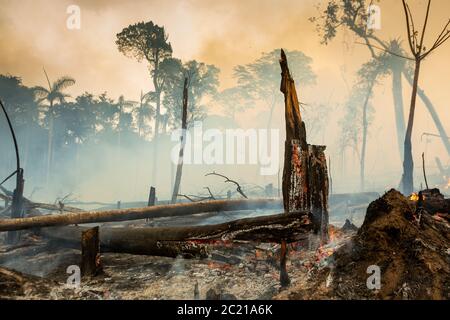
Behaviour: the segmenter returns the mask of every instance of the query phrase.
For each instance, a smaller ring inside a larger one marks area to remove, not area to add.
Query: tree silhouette
[[[431,48],[427,50],[424,44],[424,40],[430,12],[431,0],[428,0],[427,7],[421,34],[417,31],[414,23],[414,19],[406,0],[402,0],[406,21],[408,41],[409,47],[414,58],[415,65],[412,89],[411,102],[409,112],[408,123],[405,137],[404,148],[403,173],[402,178],[402,191],[406,194],[412,193],[414,189],[413,176],[413,171],[414,167],[413,163],[411,138],[414,120],[416,101],[420,71],[422,61],[431,53],[447,41],[450,37],[450,30],[447,29],[450,23],[450,18],[435,41]]]
[[[279,64],[278,60],[280,55],[280,48],[267,53],[263,53],[262,56],[255,61],[245,65],[239,65],[234,68],[234,76],[237,80],[239,89],[249,94],[251,100],[256,101],[262,101],[268,108],[270,112],[267,126],[270,127],[274,110],[281,97],[279,90],[280,75],[279,70]],[[299,51],[290,51],[284,50],[289,60],[289,66],[294,79],[297,85],[301,87],[307,86],[315,83],[316,76],[311,67],[312,59]]]
[[[370,52],[372,58],[377,58],[376,50],[381,50],[389,53],[399,59],[392,57],[391,64],[385,65],[391,69],[393,83],[392,87],[393,93],[396,122],[399,151],[402,157],[404,153],[403,148],[405,133],[406,132],[403,114],[402,83],[402,74],[411,86],[413,86],[413,77],[410,66],[400,60],[405,58],[403,49],[400,46],[401,43],[397,40],[385,41],[376,36],[373,29],[367,28],[367,22],[369,17],[367,11],[367,4],[365,0],[328,0],[325,7],[318,16],[310,19],[315,25],[323,44],[327,44],[336,37],[339,28],[346,28],[363,40],[363,44],[367,47]],[[441,137],[441,139],[449,155],[450,155],[450,141],[444,137],[447,137],[446,131],[431,101],[424,92],[418,86],[417,91],[419,96],[422,100],[431,116]],[[397,71],[401,70],[401,76]]]
[[[189,97],[187,108],[187,127],[191,126],[194,122],[203,120],[206,114],[205,107],[203,100],[208,96],[212,97],[217,93],[219,69],[212,65],[208,65],[194,60],[181,64],[180,60],[172,62],[173,64],[167,73],[167,80],[164,93],[164,106],[166,107],[170,125],[175,128],[181,124],[181,114],[183,102],[183,81],[184,77],[188,78],[187,88]]]
[[[144,134],[150,133],[150,129],[148,123],[152,118],[155,114],[155,110],[151,103],[155,100],[153,92],[148,92],[145,95],[141,89],[139,103],[135,105],[133,112],[136,119],[139,138]]]
[[[52,167],[53,149],[54,125],[54,107],[55,103],[63,103],[69,95],[66,94],[62,91],[66,88],[75,84],[75,79],[65,76],[58,79],[55,82],[51,83],[44,68],[44,71],[48,85],[48,88],[37,86],[33,88],[36,95],[37,101],[39,103],[43,103],[44,101],[48,103],[45,107],[46,108],[45,115],[48,125],[48,144],[47,159],[46,182],[48,184],[50,175],[51,165]]]
[[[161,76],[160,68],[165,59],[170,58],[172,54],[172,48],[164,28],[157,25],[150,21],[148,22],[140,22],[129,26],[123,29],[117,36],[116,44],[119,50],[126,56],[136,58],[139,62],[145,59],[148,63],[151,76],[153,81],[156,103],[155,128],[154,134],[156,139],[158,137],[161,112],[161,94],[164,87],[165,78]]]

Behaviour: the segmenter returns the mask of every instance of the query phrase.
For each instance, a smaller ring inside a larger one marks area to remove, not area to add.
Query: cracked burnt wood
[[[281,78],[280,91],[284,94],[285,110],[286,136],[283,175],[282,181],[283,203],[285,212],[289,214],[294,211],[311,211],[315,226],[314,231],[320,234],[322,244],[328,240],[328,176],[326,168],[326,161],[324,153],[325,146],[315,146],[307,144],[305,123],[302,120],[299,105],[299,101],[296,90],[294,80],[291,75],[289,70],[287,58],[282,48],[281,51],[280,63],[281,73]],[[287,247],[285,239],[281,238],[280,273],[280,283],[283,288],[290,284],[290,280],[286,268]]]
[[[276,199],[248,199],[243,200],[219,200],[190,203],[181,203],[170,205],[163,205],[140,208],[123,209],[103,211],[91,211],[53,215],[47,215],[35,217],[30,217],[14,219],[0,219],[0,232],[6,231],[55,226],[59,226],[75,224],[123,221],[165,217],[183,216],[209,212],[231,211],[261,209],[275,209],[280,207],[280,201]]]
[[[328,177],[326,159],[324,152],[326,146],[311,145],[307,144],[305,124],[302,120],[299,106],[299,102],[294,81],[290,73],[286,56],[283,50],[281,50],[280,66],[282,71],[280,90],[284,95],[285,105],[286,131],[285,152],[282,185],[283,197],[283,204],[286,213],[302,210],[312,212],[314,223],[316,227],[315,232],[321,235],[322,242],[326,242],[328,238]]]
[[[294,212],[288,215],[280,214],[241,219],[220,224],[182,227],[155,227],[133,228],[100,228],[100,244],[101,252],[112,252],[175,257],[180,255],[187,258],[192,257],[206,257],[208,245],[214,246],[233,241],[247,241],[279,243],[282,238],[289,242],[294,242],[306,239],[314,226],[309,213],[303,212]],[[43,228],[37,232],[44,237],[56,240],[60,244],[75,246],[79,245],[79,240],[82,232],[87,229],[86,227],[72,226],[65,227]]]

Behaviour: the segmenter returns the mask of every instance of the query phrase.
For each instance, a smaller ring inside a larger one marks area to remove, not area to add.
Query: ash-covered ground
[[[4,245],[0,248],[0,298],[5,299],[415,299],[449,299],[449,252],[450,242],[448,212],[425,213],[417,223],[416,204],[395,191],[390,191],[370,205],[366,216],[364,204],[354,204],[357,210],[349,209],[348,200],[331,203],[330,214],[330,243],[319,247],[317,237],[312,235],[308,240],[290,245],[287,267],[291,282],[289,288],[281,288],[279,282],[279,244],[273,244],[240,242],[227,249],[212,249],[208,259],[187,259],[111,253],[102,253],[101,258],[104,273],[92,278],[82,278],[80,287],[72,287],[67,284],[68,277],[67,268],[80,263],[80,250],[64,248],[28,232],[23,235],[21,243],[12,248]],[[215,223],[247,216],[249,212],[234,212],[225,214],[219,213],[150,221],[151,225],[179,225]],[[371,290],[366,287],[368,265],[379,265],[381,269],[381,290]],[[146,222],[137,221],[126,224],[130,227],[137,227]],[[274,214],[273,210],[267,212],[252,212],[251,215]],[[353,219],[353,224],[345,219]]]

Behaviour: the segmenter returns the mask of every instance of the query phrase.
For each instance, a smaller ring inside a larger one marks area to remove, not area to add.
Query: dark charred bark
[[[307,144],[305,123],[302,120],[299,105],[299,101],[296,90],[294,81],[290,73],[286,56],[281,48],[280,68],[281,66],[281,78],[280,91],[284,94],[286,134],[284,164],[282,181],[283,201],[284,209],[287,214],[300,210],[311,211],[315,226],[314,231],[321,232],[322,243],[328,241],[328,213],[327,209],[328,203],[328,176],[326,168],[326,159],[324,153],[325,146],[312,146]],[[282,238],[281,246],[280,265],[280,283],[283,287],[288,286],[290,282],[286,267],[287,251],[286,240]],[[325,229],[322,225],[326,225]]]
[[[122,228],[100,228],[100,246],[102,252],[114,252],[175,257],[179,255],[187,257],[197,256],[202,257],[206,256],[206,245],[237,240],[245,241],[266,242],[280,243],[280,238],[288,242],[294,242],[305,239],[315,227],[309,213],[303,212],[296,212],[288,215],[281,214],[236,220],[221,224],[183,227]],[[41,235],[56,240],[60,243],[77,244],[83,231],[87,229],[86,227],[70,226],[54,228],[44,228],[39,231]]]
[[[327,227],[323,228],[321,224],[328,225],[328,178],[326,158],[324,152],[325,146],[307,145],[305,124],[302,120],[294,81],[290,74],[285,54],[281,49],[281,55],[280,64],[282,72],[282,77],[280,89],[284,93],[285,101],[286,133],[285,152],[282,187],[284,208],[286,213],[301,210],[311,211],[315,220],[316,225],[321,226],[314,231],[325,231],[322,235],[324,242],[328,238],[327,233]]]
[[[154,206],[156,201],[156,189],[152,186],[150,189],[148,203],[147,205],[150,206]]]
[[[101,271],[100,252],[99,227],[95,227],[82,231],[81,238],[81,271],[83,276],[96,276]]]

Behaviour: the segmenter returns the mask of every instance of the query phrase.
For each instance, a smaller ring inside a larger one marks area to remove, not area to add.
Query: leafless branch
[[[408,41],[410,48],[411,52],[414,54],[415,54],[414,37],[414,31],[415,33],[414,26],[412,32],[411,31],[410,16],[412,20],[412,16],[409,9],[409,8],[405,0],[402,0],[402,2],[405,14],[406,20],[407,29]]]
[[[383,51],[395,56],[409,60],[414,61],[415,61],[415,59],[410,57],[405,56],[400,54],[398,54],[387,49],[379,47],[375,45],[365,43],[357,42],[355,43],[358,44],[367,46]]]
[[[203,188],[207,189],[208,193],[210,194],[210,198],[213,200],[217,200],[216,199],[212,193],[209,187],[205,187]]]
[[[244,193],[239,183],[234,180],[229,179],[229,178],[224,175],[216,173],[217,172],[211,172],[213,173],[208,173],[204,176],[208,176],[213,175],[221,177],[225,179],[225,182],[230,182],[236,185],[236,191],[240,194],[245,198],[248,199],[248,198]]]
[[[418,54],[419,54],[422,52],[423,48],[423,43],[426,29],[428,21],[429,13],[431,4],[431,0],[428,0],[427,10],[426,12],[425,19],[422,32],[421,37]]]

